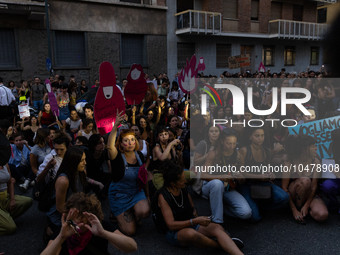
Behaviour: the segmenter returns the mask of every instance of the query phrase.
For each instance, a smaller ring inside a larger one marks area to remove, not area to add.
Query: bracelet
[[[194,226],[193,221],[191,218],[190,221],[191,226]]]

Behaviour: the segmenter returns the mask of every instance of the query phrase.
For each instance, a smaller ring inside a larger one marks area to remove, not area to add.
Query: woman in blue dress
[[[138,151],[139,147],[138,140],[136,139],[134,131],[129,129],[122,131],[116,142],[117,127],[120,125],[124,118],[123,112],[119,113],[117,109],[117,114],[116,121],[109,137],[107,145],[111,166],[114,166],[111,171],[112,177],[112,182],[109,189],[109,200],[112,213],[117,219],[121,231],[128,236],[134,235],[136,230],[137,223],[140,219],[149,217],[150,211],[149,200],[150,202],[148,187],[147,185],[143,185],[139,177],[143,172],[140,168],[144,161],[144,157],[142,153]],[[146,182],[146,175],[144,175],[145,179]]]

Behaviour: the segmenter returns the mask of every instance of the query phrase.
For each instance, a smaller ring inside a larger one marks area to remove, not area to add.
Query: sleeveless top
[[[70,99],[65,99],[67,100],[60,98],[61,109],[63,107],[67,107],[69,102],[70,102]]]
[[[156,170],[160,170],[160,165],[162,161],[159,159],[155,160],[154,159],[153,165],[154,163],[154,169]],[[171,156],[171,161],[175,163],[175,159],[172,152],[172,148],[170,152]],[[155,144],[158,145],[159,145],[161,152],[164,153],[162,146],[159,144]]]
[[[246,145],[247,151],[245,161],[245,166],[256,166],[260,167],[262,165],[266,165],[270,162],[268,162],[270,156],[270,152],[268,148],[264,146],[260,147],[262,148],[263,161],[259,162],[255,160],[252,153],[251,147],[250,145]],[[252,174],[262,174],[261,172],[257,173],[253,172]]]
[[[43,125],[49,125],[53,123],[55,119],[55,117],[49,113],[47,113],[43,111],[42,110],[41,123]]]
[[[82,136],[86,137],[88,139],[89,141],[89,139],[92,135],[93,134],[92,131],[88,134],[87,134],[82,130],[80,130],[82,134]]]

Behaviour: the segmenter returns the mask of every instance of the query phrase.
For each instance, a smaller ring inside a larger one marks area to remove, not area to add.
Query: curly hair
[[[71,210],[69,209],[75,208],[80,211],[79,212],[78,216],[83,215],[84,211],[85,212],[91,213],[97,216],[97,217],[101,222],[104,218],[104,217],[101,206],[101,203],[97,198],[95,194],[89,195],[91,194],[86,194],[82,192],[78,192],[80,193],[75,193],[70,196],[64,206],[64,213],[68,214],[67,213]]]
[[[170,187],[172,182],[176,183],[180,178],[183,172],[183,170],[181,167],[170,160],[169,159],[165,159],[167,160],[162,161],[161,166],[162,171],[163,169],[164,187]]]

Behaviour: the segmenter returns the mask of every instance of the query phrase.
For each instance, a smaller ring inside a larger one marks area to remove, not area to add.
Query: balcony
[[[177,27],[176,34],[188,34],[186,33],[195,34],[204,34],[221,35],[222,27],[222,13],[207,12],[194,10],[189,10],[175,14],[177,18]]]
[[[339,2],[336,0],[311,0],[313,1],[320,2],[328,4],[333,4]]]
[[[269,38],[292,39],[299,39],[318,40],[322,40],[324,35],[327,33],[328,25],[326,24],[312,23],[295,21],[285,20],[273,20],[269,22]]]

